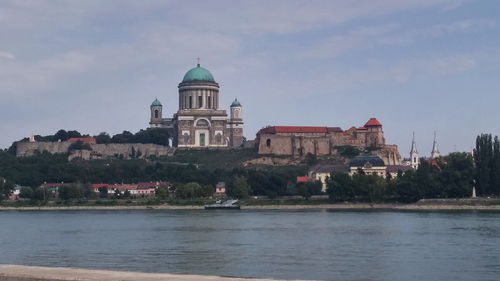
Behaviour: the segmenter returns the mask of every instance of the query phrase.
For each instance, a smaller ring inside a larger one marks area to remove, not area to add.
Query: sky
[[[405,0],[299,1],[293,0],[213,1],[39,0],[12,1],[2,0],[0,4],[0,148],[8,148],[12,142],[33,134],[48,135],[61,129],[74,130],[93,135],[102,132],[114,134],[127,130],[135,132],[148,126],[151,102],[157,97],[164,105],[164,117],[170,117],[179,108],[177,87],[186,71],[195,66],[197,57],[201,57],[201,65],[210,70],[220,87],[220,106],[226,110],[236,97],[243,105],[244,135],[251,140],[260,128],[271,125],[337,126],[344,129],[363,125],[372,116],[382,122],[387,143],[398,145],[403,156],[408,156],[414,131],[420,155],[429,156],[435,130],[441,152],[470,151],[479,133],[500,134],[500,0]]]

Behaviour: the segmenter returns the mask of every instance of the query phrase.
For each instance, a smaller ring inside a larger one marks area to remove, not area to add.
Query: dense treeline
[[[123,131],[122,133],[111,136],[107,133],[103,132],[95,136],[93,136],[98,144],[117,143],[149,143],[167,146],[169,145],[168,140],[171,136],[169,135],[167,130],[159,128],[148,128],[148,129],[140,131],[134,134],[128,131]],[[34,136],[35,140],[41,142],[51,142],[66,141],[71,138],[92,137],[87,134],[82,134],[75,130],[66,131],[61,129],[53,135],[42,136],[38,135]],[[16,143],[15,142],[9,150],[11,153],[15,152],[15,147]],[[26,138],[21,141],[26,141],[29,139]]]
[[[131,183],[155,181],[167,181],[177,184],[197,183],[201,185],[209,185],[214,186],[221,181],[226,182],[227,192],[231,195],[242,197],[245,192],[240,190],[247,189],[247,195],[266,195],[272,197],[297,194],[298,190],[294,183],[297,176],[302,175],[307,171],[302,167],[290,167],[273,170],[261,170],[237,168],[231,170],[199,168],[193,165],[179,166],[141,160],[107,160],[85,161],[68,161],[66,154],[59,154],[53,155],[45,152],[31,157],[18,158],[2,150],[0,154],[0,174],[19,185],[35,188],[45,182],[86,183]]]
[[[419,168],[415,171],[409,171],[405,173],[399,173],[397,177],[392,178],[388,175],[386,179],[373,175],[366,175],[360,170],[358,173],[351,177],[346,174],[340,173],[331,175],[328,185],[328,192],[331,199],[335,201],[385,202],[383,201],[406,202],[414,202],[426,198],[462,198],[471,196],[475,172],[471,155],[466,153],[453,153],[432,161],[428,161],[422,158]]]

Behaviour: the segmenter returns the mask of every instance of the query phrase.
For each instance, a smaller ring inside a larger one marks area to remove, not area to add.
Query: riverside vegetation
[[[243,199],[253,196],[266,196],[271,199],[283,196],[299,196],[307,200],[313,195],[321,195],[321,182],[296,183],[296,177],[307,173],[308,165],[313,165],[316,160],[309,157],[307,164],[297,166],[275,167],[243,167],[239,159],[255,154],[253,150],[181,151],[175,156],[188,162],[181,164],[172,164],[171,159],[129,160],[118,160],[68,161],[67,154],[54,155],[47,153],[41,153],[31,157],[19,158],[10,150],[0,151],[0,200],[7,198],[16,183],[24,187],[21,191],[21,197],[38,203],[50,200],[75,201],[114,199],[130,198],[130,194],[119,194],[96,193],[91,190],[90,183],[125,183],[159,181],[167,181],[173,184],[173,188],[162,187],[158,188],[154,202],[177,202],[171,197],[175,194],[175,200],[198,200],[209,197],[213,194],[215,183],[222,181],[226,183],[226,192],[228,196]],[[467,153],[452,153],[433,162],[422,159],[418,170],[400,173],[394,179],[388,175],[386,179],[373,175],[366,175],[361,171],[352,177],[342,173],[333,173],[329,179],[327,192],[330,202],[415,202],[424,198],[463,198],[471,196],[473,186],[476,186],[478,196],[500,196],[500,144],[498,138],[484,134],[477,137],[474,157]],[[39,185],[45,182],[58,182],[75,183],[59,190],[58,198]],[[214,163],[227,163],[222,168]]]

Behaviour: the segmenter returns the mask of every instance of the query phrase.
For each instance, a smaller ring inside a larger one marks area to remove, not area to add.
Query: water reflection
[[[496,213],[466,212],[440,213],[411,212],[289,211],[222,211],[208,212],[200,210],[192,211],[168,211],[148,210],[144,211],[102,211],[0,212],[0,263],[55,266],[64,266],[161,272],[172,272],[232,276],[341,280],[495,280],[500,274],[500,215]]]

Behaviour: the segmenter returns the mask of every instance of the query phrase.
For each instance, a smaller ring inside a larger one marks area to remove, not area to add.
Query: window
[[[159,112],[160,111],[156,110],[154,112],[154,118],[159,118]]]
[[[271,145],[271,139],[267,139],[266,141],[266,145],[269,149]]]
[[[205,135],[204,133],[200,133],[199,138],[200,136],[200,146],[205,146]]]
[[[209,96],[207,96],[207,102],[208,106],[206,107],[211,108],[212,108],[211,97]]]
[[[209,124],[208,120],[204,119],[200,119],[196,122],[196,126],[201,127],[208,127],[209,125]]]
[[[202,108],[203,98],[202,96],[198,96],[198,108]]]
[[[192,96],[189,96],[189,108],[193,108],[193,101]]]

